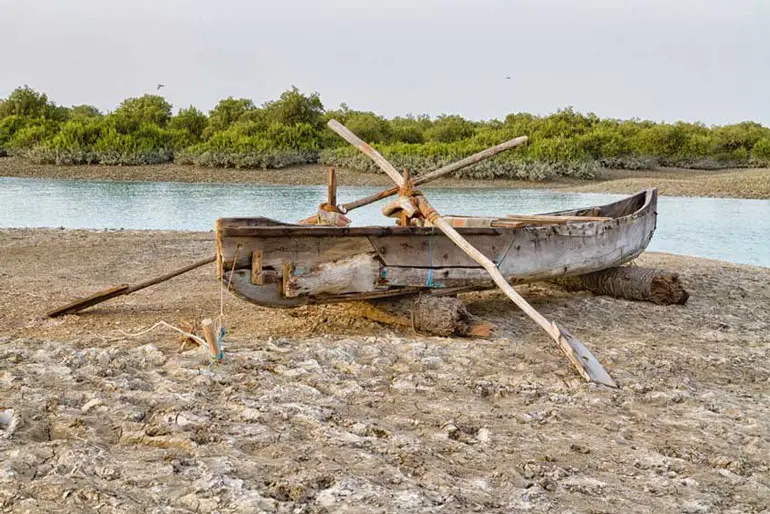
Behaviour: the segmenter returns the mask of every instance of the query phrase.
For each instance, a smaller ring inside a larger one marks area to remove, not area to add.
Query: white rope
[[[225,290],[229,292],[232,282],[233,276],[235,272],[240,244],[237,244],[235,250],[232,264],[226,288],[220,282],[220,312],[217,325],[216,327],[217,337],[219,337],[224,326],[225,317],[224,310],[225,301],[224,296]]]
[[[118,331],[126,337],[137,337],[143,335],[152,331],[162,326],[169,328],[178,332],[192,339],[205,347],[207,345],[206,341],[199,337],[193,334],[187,332],[164,321],[159,321],[159,322],[147,329],[136,333],[130,333],[119,330]]]

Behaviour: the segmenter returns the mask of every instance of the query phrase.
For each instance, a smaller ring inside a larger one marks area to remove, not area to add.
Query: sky
[[[754,120],[770,127],[770,1],[764,0],[299,0],[0,0],[0,98],[24,84],[44,92],[59,105],[92,104],[107,112],[126,98],[155,92],[158,82],[166,86],[159,91],[177,108],[192,105],[207,111],[225,96],[248,97],[259,105],[294,85],[305,93],[319,92],[326,108],[336,108],[343,102],[353,109],[372,111],[389,117],[407,114],[458,114],[471,119],[503,118],[510,112],[547,114],[568,106],[604,117],[649,119],[657,121],[701,121],[709,125]]]

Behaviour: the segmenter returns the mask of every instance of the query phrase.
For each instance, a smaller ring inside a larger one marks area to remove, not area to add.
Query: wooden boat
[[[448,294],[496,287],[490,275],[437,228],[431,226],[353,227],[313,226],[289,224],[262,217],[218,219],[216,227],[218,274],[234,294],[252,303],[270,307],[292,307],[305,304],[322,304],[421,293]],[[588,273],[620,265],[634,259],[646,249],[656,227],[657,189],[650,189],[606,205],[548,213],[543,215],[495,218],[444,216],[471,245],[493,261],[506,279],[515,284]]]
[[[555,321],[543,317],[510,284],[590,273],[623,264],[642,253],[651,239],[656,225],[657,190],[651,189],[607,205],[535,215],[511,216],[500,218],[441,216],[416,187],[528,142],[526,135],[514,138],[413,179],[408,168],[401,173],[378,152],[336,120],[329,120],[328,127],[370,158],[395,182],[395,187],[346,204],[336,205],[336,171],[328,169],[328,201],[320,205],[318,213],[296,226],[261,217],[218,219],[215,256],[133,286],[125,285],[109,288],[49,312],[51,317],[74,313],[109,299],[143,289],[216,260],[218,277],[237,295],[253,303],[270,307],[289,307],[313,303],[327,303],[419,294],[441,295],[497,287],[553,339],[583,379],[617,388],[617,384],[583,343]],[[384,215],[398,218],[398,227],[347,227],[351,210],[397,194],[399,199],[385,206]],[[209,318],[202,322],[212,359],[222,360],[221,343],[225,317],[220,316],[218,331]]]

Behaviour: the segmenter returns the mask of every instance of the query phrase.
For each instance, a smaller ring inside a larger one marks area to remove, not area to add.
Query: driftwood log
[[[461,300],[455,297],[443,296],[405,296],[407,297],[386,298],[350,304],[354,315],[360,315],[377,322],[405,327],[413,327],[416,331],[445,337],[455,335],[464,336],[489,337],[495,325],[482,321],[471,314]]]
[[[598,295],[605,295],[628,300],[648,301],[659,305],[684,304],[690,296],[681,283],[677,274],[656,269],[632,266],[624,266],[573,277],[564,277],[553,281],[569,291],[586,290]]]

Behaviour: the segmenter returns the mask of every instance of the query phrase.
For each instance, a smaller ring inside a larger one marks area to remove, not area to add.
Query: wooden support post
[[[263,285],[264,282],[262,270],[262,249],[259,249],[252,252],[252,264],[251,279],[251,283],[255,285]]]
[[[409,168],[405,168],[403,174],[404,186],[401,188],[400,195],[407,195],[411,194],[411,176]],[[406,211],[402,209],[400,212],[400,216],[399,225],[405,227],[410,225],[410,219]]]
[[[328,205],[332,206],[336,206],[336,196],[337,187],[336,172],[334,168],[330,167],[328,170],[328,182],[327,201]]]
[[[212,359],[218,360],[220,353],[219,343],[215,332],[212,319],[206,319],[202,320],[201,324],[205,340],[207,341],[209,348],[209,352]]]
[[[362,316],[377,322],[409,328],[413,328],[417,331],[445,337],[456,335],[471,337],[489,337],[494,329],[494,325],[481,320],[472,315],[461,300],[455,297],[427,296],[408,296],[358,302],[350,305],[350,314],[354,316]]]
[[[290,280],[292,277],[294,269],[294,264],[289,262],[290,263],[282,263],[282,296],[288,296],[287,293],[290,289]]]

